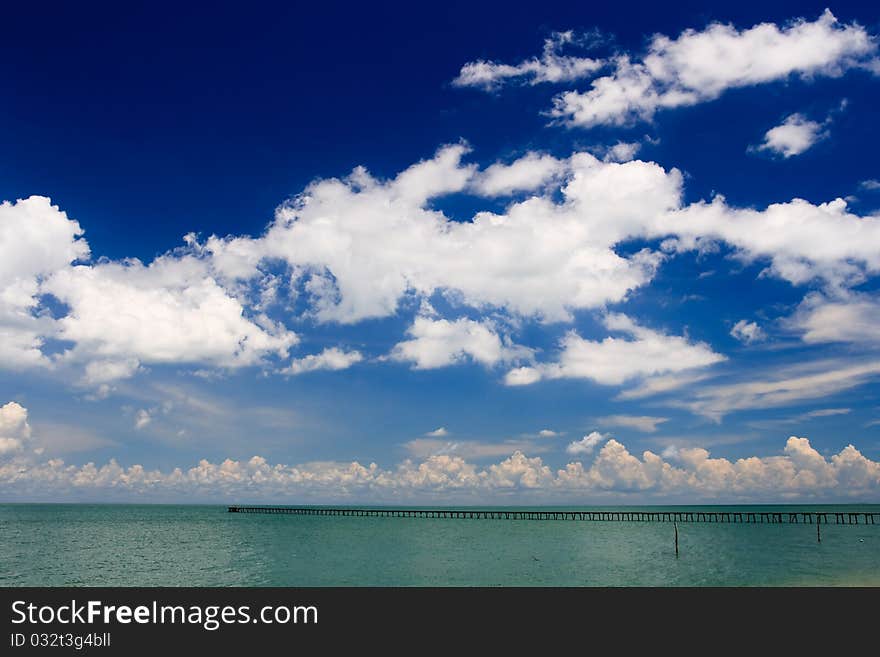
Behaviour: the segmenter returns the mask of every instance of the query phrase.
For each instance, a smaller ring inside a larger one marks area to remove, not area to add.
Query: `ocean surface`
[[[514,586],[714,586],[863,585],[880,586],[880,525],[822,525],[822,543],[817,542],[815,524],[679,524],[680,557],[675,558],[672,523],[413,519],[231,514],[222,506],[0,504],[0,586]],[[880,511],[880,505],[790,507],[665,507],[678,510],[777,510]]]

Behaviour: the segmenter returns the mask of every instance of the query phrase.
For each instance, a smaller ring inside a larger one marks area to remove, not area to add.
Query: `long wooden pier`
[[[528,520],[642,522],[709,523],[830,524],[880,524],[880,512],[788,511],[718,511],[578,510],[510,510],[387,508],[346,508],[267,506],[235,506],[228,506],[229,513],[278,514],[308,516],[458,519],[493,520]]]

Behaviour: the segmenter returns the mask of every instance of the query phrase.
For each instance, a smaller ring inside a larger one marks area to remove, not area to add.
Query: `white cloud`
[[[543,463],[539,456],[531,458],[518,451],[500,463],[491,465],[478,475],[483,479],[485,487],[490,489],[539,490],[553,485],[554,478],[551,469]]]
[[[627,54],[616,57],[612,74],[594,79],[586,92],[568,91],[555,98],[553,113],[557,118],[572,125],[587,127],[603,124],[624,124],[639,120],[650,120],[658,110],[690,105],[715,99],[728,89],[784,80],[794,75],[807,79],[823,76],[838,76],[855,67],[869,68],[868,62],[877,49],[875,40],[858,24],[843,25],[827,9],[816,21],[800,19],[782,27],[772,23],[762,23],[741,31],[728,24],[713,23],[701,31],[689,29],[675,38],[659,35],[653,37],[644,56],[639,59]]]
[[[518,81],[534,85],[542,83],[555,83],[572,81],[588,76],[602,66],[603,62],[597,59],[561,55],[560,51],[566,44],[576,44],[581,40],[572,31],[555,33],[545,40],[542,56],[525,60],[516,65],[505,64],[481,60],[466,63],[453,82],[454,86],[480,88],[487,91],[495,89],[506,83]]]
[[[28,423],[28,413],[26,409],[16,402],[9,402],[0,407],[0,456],[20,451],[24,448],[25,443],[30,439],[31,429]]]
[[[686,372],[688,373],[654,376],[646,378],[634,387],[621,391],[615,399],[624,400],[641,399],[647,397],[666,394],[709,378],[709,373],[702,373]]]
[[[337,347],[327,348],[317,354],[312,354],[298,359],[294,359],[289,366],[280,371],[285,374],[295,375],[320,370],[338,371],[346,369],[364,360],[363,355],[357,350],[345,351]]]
[[[737,459],[714,458],[703,448],[677,448],[661,456],[646,450],[639,459],[613,438],[606,442],[590,465],[575,460],[554,471],[538,457],[529,457],[518,450],[502,461],[481,468],[454,454],[431,454],[418,463],[408,460],[389,470],[374,464],[318,462],[296,466],[272,465],[259,455],[243,462],[229,459],[217,464],[202,459],[195,467],[164,472],[135,465],[125,468],[113,460],[100,467],[90,463],[77,467],[58,459],[39,461],[16,457],[0,462],[0,491],[9,499],[74,499],[91,496],[102,500],[132,497],[139,499],[204,499],[233,501],[238,499],[297,500],[490,499],[494,496],[516,494],[522,499],[652,499],[761,501],[847,499],[857,500],[880,493],[880,464],[865,457],[851,444],[826,460],[805,438],[790,437],[782,455]]]
[[[587,435],[583,436],[581,440],[571,442],[566,448],[566,453],[573,455],[582,455],[591,454],[599,444],[606,440],[608,440],[609,436],[595,431]]]
[[[672,251],[699,249],[701,245],[718,239],[736,248],[738,257],[748,262],[767,258],[770,263],[767,273],[801,286],[817,279],[833,286],[842,286],[861,282],[865,276],[880,271],[880,218],[871,216],[861,217],[848,212],[846,201],[839,199],[817,205],[796,198],[789,202],[773,204],[762,210],[730,208],[720,196],[709,203],[697,202],[671,214],[662,223],[676,238],[669,241],[666,246]]]
[[[504,379],[504,383],[509,386],[517,386],[530,385],[539,381],[543,378],[542,372],[539,368],[530,366],[522,366],[511,370],[507,372]]]
[[[88,245],[82,238],[83,231],[77,222],[68,218],[66,214],[44,197],[34,196],[14,203],[4,202],[0,205],[0,278],[0,292],[5,308],[22,309],[33,307],[38,289],[38,279],[66,267],[72,262],[90,257]]]
[[[772,128],[765,133],[763,142],[754,149],[758,151],[770,151],[788,158],[803,153],[819,141],[827,137],[829,133],[824,129],[827,123],[821,123],[808,119],[801,114],[795,113],[785,118],[781,124]]]
[[[426,436],[433,437],[444,437],[449,434],[448,430],[444,427],[440,427],[436,429],[425,433]]]
[[[766,273],[799,285],[820,281],[825,295],[838,295],[880,271],[880,218],[852,214],[841,199],[818,205],[799,199],[758,209],[730,207],[722,197],[682,207],[682,175],[647,161],[605,162],[583,151],[563,160],[550,158],[545,172],[531,169],[543,156],[528,154],[516,161],[484,170],[461,161],[468,148],[460,144],[441,148],[433,158],[416,164],[389,180],[376,180],[360,167],[348,179],[317,180],[292,202],[282,207],[262,237],[209,237],[203,244],[188,235],[186,246],[145,264],[134,260],[71,264],[89,252],[78,227],[42,198],[1,206],[10,225],[44,231],[44,223],[58,228],[57,255],[5,281],[0,302],[0,362],[4,367],[49,366],[84,369],[79,381],[108,395],[111,383],[152,365],[185,363],[208,369],[261,366],[277,370],[299,336],[265,312],[280,297],[295,297],[304,311],[293,318],[281,302],[271,312],[287,313],[284,320],[351,323],[397,314],[404,299],[408,308],[439,293],[455,308],[466,307],[480,314],[476,318],[442,319],[435,313],[419,312],[406,339],[393,350],[394,357],[428,369],[470,359],[488,365],[531,358],[527,351],[499,332],[500,321],[516,330],[522,317],[548,322],[572,320],[574,311],[604,308],[651,281],[661,263],[686,250],[704,251],[723,241],[744,262],[767,261]],[[681,352],[703,363],[720,356],[682,338],[647,333],[593,343],[571,332],[563,343],[559,362],[513,369],[505,379],[511,384],[528,384],[543,378],[585,376],[607,384],[627,377],[652,379],[702,365],[645,351],[651,345],[690,347]],[[494,191],[524,187],[534,175],[533,196],[513,201],[501,212],[477,212],[470,221],[455,220],[430,207],[432,199],[492,183]],[[594,359],[617,353],[654,360],[639,367],[624,359],[619,376],[605,371]],[[353,356],[329,352],[293,361],[290,371],[321,364],[349,362]],[[59,355],[42,353],[45,339],[69,341],[74,345]],[[636,252],[618,252],[619,244],[637,239],[649,245]],[[58,299],[63,307],[49,309],[46,293]],[[42,237],[52,245],[55,227]],[[590,372],[578,365],[582,355]]]
[[[757,323],[741,319],[734,324],[730,331],[730,335],[741,342],[748,344],[759,342],[766,339],[766,335],[762,328]]]
[[[805,416],[809,418],[824,417],[848,414],[851,412],[851,408],[830,408],[826,409],[819,409],[805,413]]]
[[[557,432],[552,430],[547,429],[543,429],[537,434],[542,438],[552,438],[561,435]]]
[[[747,423],[749,426],[764,430],[769,429],[775,429],[790,425],[801,425],[809,422],[817,418],[831,417],[849,414],[852,409],[848,408],[828,408],[824,409],[818,409],[788,417],[758,420],[752,420]]]
[[[598,418],[597,420],[602,426],[622,427],[635,429],[642,432],[651,433],[656,432],[658,425],[668,421],[667,417],[647,416],[619,415],[611,415]]]
[[[438,454],[430,456],[420,463],[405,461],[392,471],[382,472],[375,478],[375,485],[380,490],[392,491],[396,495],[406,495],[414,491],[425,491],[433,493],[453,492],[463,490],[472,490],[480,485],[480,476],[476,467],[459,455]]]
[[[600,341],[585,340],[572,331],[563,338],[558,362],[543,363],[510,371],[505,379],[506,385],[526,385],[542,379],[569,378],[587,378],[604,385],[620,385],[628,381],[654,375],[706,367],[725,360],[725,356],[715,353],[707,344],[690,342],[684,337],[667,335],[638,325],[625,315],[612,313],[605,316],[605,325],[610,330],[628,335],[631,339],[608,337]]]
[[[43,334],[47,332],[51,332],[51,328],[46,326],[47,322],[41,322],[27,318],[22,321],[13,321],[5,326],[0,326],[0,364],[4,369],[21,370],[29,368],[51,368],[51,361],[43,354],[42,349],[45,341]]]
[[[246,318],[241,303],[227,292],[206,270],[206,263],[193,257],[162,256],[147,266],[135,260],[118,263],[102,263],[92,266],[77,266],[58,271],[43,283],[42,289],[70,306],[70,312],[58,320],[58,338],[76,343],[66,357],[73,360],[123,362],[124,366],[104,367],[100,378],[106,379],[107,374],[131,374],[136,368],[133,363],[202,363],[223,367],[235,367],[259,364],[269,353],[285,358],[289,347],[297,342],[297,336],[283,327],[264,320]]]
[[[487,197],[503,196],[518,192],[538,190],[553,180],[559,178],[567,169],[566,163],[549,155],[530,152],[510,164],[496,163],[479,172],[471,183],[471,187],[475,193]]]
[[[152,417],[149,411],[145,409],[139,409],[135,416],[135,422],[134,427],[136,430],[140,430],[144,428],[150,424],[152,420]]]
[[[664,259],[682,251],[703,250],[718,242],[726,242],[743,261],[769,260],[768,273],[799,285],[818,279],[832,285],[849,285],[880,269],[880,219],[851,214],[841,198],[817,206],[799,198],[760,209],[730,207],[722,197],[681,207],[682,177],[676,169],[667,171],[652,162],[603,162],[588,153],[576,153],[563,161],[565,170],[547,187],[544,173],[534,173],[539,194],[509,205],[503,213],[477,212],[471,221],[456,221],[426,207],[428,199],[464,189],[482,179],[480,171],[461,162],[465,147],[451,146],[439,150],[434,159],[414,165],[388,182],[374,180],[361,168],[347,180],[316,181],[298,200],[282,208],[264,238],[209,239],[203,247],[220,277],[257,276],[260,261],[275,258],[288,262],[303,285],[313,316],[320,321],[352,322],[395,314],[402,298],[413,294],[424,299],[439,291],[455,302],[479,309],[492,307],[549,321],[568,320],[574,310],[596,308],[624,300],[629,292],[649,282]],[[631,239],[665,239],[662,252],[647,248],[625,257],[615,252],[616,245]],[[418,180],[417,190],[402,195],[403,180]],[[521,158],[526,171],[536,162],[532,153]],[[520,161],[501,166],[517,170]]]
[[[49,367],[50,361],[41,351],[46,334],[53,330],[51,318],[35,316],[41,280],[79,260],[89,258],[89,246],[82,237],[83,231],[77,222],[70,219],[46,198],[34,196],[14,203],[4,202],[0,205],[0,365],[13,369],[32,367]]]
[[[488,367],[501,363],[530,356],[530,350],[519,347],[500,337],[491,325],[464,318],[460,318],[454,321],[418,316],[407,332],[410,338],[394,346],[390,355],[393,360],[412,363],[415,369],[431,369],[449,366],[469,359]]]
[[[83,383],[88,386],[98,386],[122,379],[131,378],[140,368],[140,364],[138,360],[134,359],[126,359],[124,360],[98,360],[92,361],[86,364],[85,371],[83,378]]]
[[[788,322],[789,326],[802,334],[803,341],[808,343],[847,342],[865,345],[876,345],[880,343],[880,298],[870,294],[849,292],[838,294],[831,298],[820,293],[809,293]]]
[[[314,462],[293,466],[271,464],[258,455],[246,461],[227,460],[217,464],[203,459],[194,467],[163,472],[135,465],[125,468],[112,459],[104,465],[69,465],[59,458],[44,460],[37,454],[22,451],[23,443],[31,438],[26,409],[13,401],[0,408],[0,444],[5,447],[0,463],[0,494],[9,499],[76,499],[83,496],[106,501],[129,495],[138,499],[196,499],[231,500],[245,496],[251,499],[347,499],[355,496],[359,501],[456,495],[463,499],[484,499],[495,494],[517,493],[545,498],[630,493],[690,499],[719,498],[757,500],[844,498],[858,499],[880,492],[880,464],[867,458],[850,444],[828,460],[815,450],[806,438],[789,437],[782,455],[744,458],[734,461],[711,457],[707,450],[697,447],[678,447],[659,456],[646,450],[639,459],[622,444],[595,431],[569,446],[570,452],[587,456],[605,441],[591,465],[573,461],[554,472],[539,456],[527,457],[522,449],[546,449],[526,441],[446,443],[428,438],[410,442],[405,447],[422,462],[407,460],[390,469],[353,462]],[[466,461],[467,455],[477,458],[508,455],[504,460],[481,468]]]
[[[278,325],[261,318],[247,319],[241,302],[214,279],[205,260],[175,253],[157,258],[148,267],[135,260],[83,264],[91,255],[80,226],[46,198],[34,196],[20,202],[0,204],[0,338],[0,365],[10,368],[72,364],[85,366],[82,384],[109,389],[108,382],[133,375],[143,363],[189,362],[228,367],[259,363],[268,354],[284,355],[297,336]],[[60,355],[48,356],[42,351],[46,339],[69,341],[74,345]]]
[[[412,166],[390,181],[378,181],[359,168],[348,180],[318,180],[293,202],[281,208],[265,236],[253,240],[209,238],[203,247],[220,275],[255,277],[262,259],[281,259],[295,269],[316,320],[348,323],[396,314],[401,298],[414,294],[426,299],[437,291],[474,308],[502,307],[511,312],[551,320],[569,319],[572,309],[593,308],[623,299],[629,291],[649,281],[663,257],[646,249],[624,258],[612,248],[631,229],[638,230],[661,213],[679,206],[681,175],[647,162],[603,163],[588,153],[577,153],[566,161],[566,177],[544,193],[510,205],[503,214],[479,211],[471,221],[455,221],[427,207],[430,199],[466,189],[479,175],[474,167],[460,163],[467,148],[457,145],[441,148],[433,159]],[[561,191],[564,203],[554,199]]]
[[[637,142],[624,142],[620,141],[607,149],[602,159],[607,162],[616,162],[620,163],[629,161],[633,159],[641,148],[641,144]]]
[[[859,185],[861,188],[869,191],[873,191],[880,190],[880,181],[873,179],[866,179],[868,180],[861,181]]]
[[[795,368],[777,369],[772,377],[743,381],[736,383],[700,386],[690,393],[691,401],[674,402],[678,405],[717,421],[730,412],[740,410],[779,407],[805,400],[824,398],[845,390],[858,386],[880,375],[880,361],[870,360],[855,363],[844,361],[816,361]]]

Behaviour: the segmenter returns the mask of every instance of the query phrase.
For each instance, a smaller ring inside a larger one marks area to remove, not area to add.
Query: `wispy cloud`
[[[509,456],[515,452],[520,451],[537,454],[549,451],[549,445],[528,440],[514,439],[498,442],[487,442],[471,440],[450,441],[431,438],[419,438],[407,442],[403,444],[404,449],[414,458],[425,458],[438,455],[454,455],[467,459],[482,459],[503,456]]]
[[[516,82],[534,85],[545,83],[557,83],[574,81],[589,76],[603,65],[603,60],[580,56],[562,55],[561,51],[566,46],[590,44],[595,38],[591,35],[576,34],[572,31],[555,32],[545,40],[542,56],[521,61],[514,65],[484,60],[479,60],[466,63],[453,81],[453,85],[461,87],[475,87],[487,91],[495,90],[505,84]]]
[[[779,407],[825,397],[859,386],[880,375],[880,360],[857,364],[850,361],[822,361],[780,370],[774,377],[748,380],[730,384],[708,385],[696,388],[691,392],[689,400],[670,402],[674,405],[683,407],[717,421],[727,414],[735,411]]]
[[[652,433],[656,431],[659,425],[668,421],[667,417],[624,415],[611,415],[597,418],[597,422],[603,426],[632,428],[642,432]]]

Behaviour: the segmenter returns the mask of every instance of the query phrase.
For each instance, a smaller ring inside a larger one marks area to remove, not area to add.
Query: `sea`
[[[880,586],[880,525],[821,525],[821,543],[814,524],[756,524],[678,523],[679,555],[675,554],[672,523],[296,516],[228,513],[226,506],[160,505],[0,504],[0,586],[540,586],[563,587],[604,586]],[[880,511],[880,505],[821,506],[673,507],[600,507],[604,510],[828,511]]]

